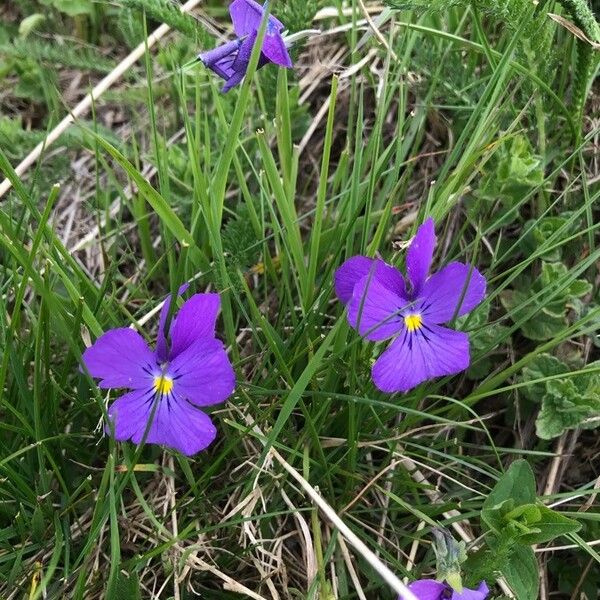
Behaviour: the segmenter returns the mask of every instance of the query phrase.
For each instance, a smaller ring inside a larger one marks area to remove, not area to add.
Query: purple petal
[[[253,49],[258,35],[256,31],[254,31],[245,38],[239,47],[239,51],[232,66],[233,72],[241,72],[245,75],[248,67]]]
[[[130,439],[137,444],[141,442],[147,429],[146,443],[165,445],[190,456],[207,447],[215,438],[217,432],[209,416],[182,399],[176,399],[172,396],[156,398],[152,388],[145,392],[139,390],[120,397],[109,407],[109,416],[114,425],[116,440],[123,441]],[[152,423],[148,429],[148,422],[152,416]]]
[[[485,600],[489,594],[489,589],[485,581],[482,581],[479,586],[477,590],[475,590],[464,588],[461,594],[455,591],[454,591],[452,595],[452,600]]]
[[[159,326],[157,334],[156,353],[159,361],[163,362],[167,360],[168,356],[168,345],[164,331],[168,314],[170,309],[172,296],[170,294],[165,300],[161,309],[159,320]],[[185,283],[178,288],[177,296],[180,296],[185,293],[189,287],[189,283]]]
[[[404,320],[400,312],[406,305],[407,300],[384,284],[385,280],[376,275],[376,269],[371,269],[371,272],[364,277],[355,285],[352,298],[348,305],[348,320],[352,327],[358,330],[359,334],[370,340],[378,341],[386,339],[398,333],[403,328]],[[384,273],[389,276],[389,267]]]
[[[424,381],[434,377],[455,374],[467,368],[470,362],[468,334],[425,323],[417,330],[410,333],[406,327],[403,332],[378,359],[373,366],[372,374],[375,385],[381,390],[388,393],[408,391]]]
[[[408,277],[412,285],[412,290],[414,295],[418,295],[428,275],[431,264],[436,241],[434,226],[434,222],[432,218],[428,218],[419,228],[408,249],[406,261]]]
[[[444,583],[431,579],[423,579],[411,583],[408,587],[415,595],[420,600],[441,600],[447,587]]]
[[[263,41],[262,52],[269,60],[271,62],[282,67],[291,68],[293,64],[284,41],[278,31],[272,34],[267,33]]]
[[[237,55],[241,44],[240,40],[236,40],[223,44],[211,50],[205,52],[198,55],[199,60],[208,68],[212,70],[224,79],[230,77],[233,72],[231,66]]]
[[[259,29],[264,12],[263,6],[253,0],[234,0],[229,7],[230,14],[236,35],[240,37],[246,36]],[[268,31],[281,31],[285,26],[277,19],[273,16],[269,14],[268,27]]]
[[[337,297],[345,304],[349,302],[352,297],[353,290],[358,281],[368,274],[369,270],[375,259],[358,255],[346,260],[336,271],[334,275],[334,286]]]
[[[455,315],[460,316],[469,312],[479,304],[485,297],[486,281],[478,270],[462,263],[455,262],[449,264],[444,268],[433,275],[425,282],[419,299],[423,306],[422,311],[427,323],[443,323],[452,319]]]
[[[375,265],[374,272],[374,276],[384,285],[402,297],[406,297],[406,292],[404,280],[398,270],[381,260],[358,255],[346,260],[336,271],[334,275],[334,282],[336,294],[341,301],[346,304],[351,300],[355,285],[369,273],[372,265]]]
[[[213,338],[215,334],[216,322],[220,307],[220,298],[218,293],[202,293],[194,295],[185,302],[179,310],[175,317],[170,331],[171,347],[169,355],[170,360],[174,359],[192,345],[197,340],[204,337]]]
[[[245,71],[239,71],[233,73],[226,81],[224,85],[221,90],[222,93],[227,93],[231,89],[241,83],[245,75]]]
[[[129,388],[136,389],[147,388],[153,377],[152,373],[156,368],[156,356],[150,349],[140,334],[129,328],[116,328],[108,331],[96,340],[94,344],[83,353],[82,359],[88,371],[93,377],[101,379],[98,387],[105,388]]]
[[[235,374],[231,364],[222,344],[219,340],[207,338],[201,338],[176,357],[170,364],[168,370],[175,383],[173,391],[178,398],[183,398],[199,406],[205,406],[222,402],[232,394],[235,388]]]

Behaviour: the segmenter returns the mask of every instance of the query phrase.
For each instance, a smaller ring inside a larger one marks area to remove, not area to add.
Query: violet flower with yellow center
[[[393,340],[373,366],[372,374],[375,385],[384,392],[405,392],[430,378],[454,374],[465,370],[470,364],[469,339],[466,333],[440,326],[474,309],[485,297],[486,281],[479,271],[466,264],[453,261],[436,273],[429,275],[436,240],[433,221],[430,217],[418,230],[408,249],[406,261],[409,286],[396,268],[379,259],[357,256],[348,259],[335,273],[335,287],[338,298],[347,306],[349,323],[366,339],[374,341]]]
[[[266,8],[253,0],[234,0],[228,7],[237,39],[200,54],[197,58],[208,68],[225,80],[225,84],[221,91],[226,92],[241,82],[247,71],[252,51],[256,42],[259,30]],[[270,63],[289,68],[293,66],[282,33],[285,25],[273,16],[269,14],[257,69]]]
[[[84,352],[82,359],[91,376],[100,379],[99,388],[127,388],[131,390],[115,400],[108,411],[116,439],[120,441],[131,440],[138,445],[145,438],[146,443],[160,444],[175,449],[188,456],[192,455],[207,447],[215,438],[217,432],[209,416],[197,408],[224,402],[233,392],[235,387],[235,374],[221,341],[215,338],[215,329],[221,298],[215,293],[195,294],[184,303],[172,320],[169,339],[165,335],[165,327],[170,307],[171,297],[167,298],[161,310],[156,350],[150,349],[140,334],[128,327],[109,330]],[[186,284],[178,291],[181,295],[187,288]]]

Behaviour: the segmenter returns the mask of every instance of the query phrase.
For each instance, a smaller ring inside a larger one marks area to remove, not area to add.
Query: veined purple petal
[[[465,587],[461,593],[454,591],[452,595],[452,600],[485,600],[489,594],[489,589],[485,581],[482,581],[476,590],[466,588]]]
[[[171,294],[165,300],[161,309],[159,320],[159,326],[157,334],[156,353],[158,357],[159,361],[163,362],[167,360],[168,356],[168,345],[164,331],[171,304]],[[178,290],[177,295],[180,296],[185,293],[189,287],[189,283],[183,283]]]
[[[378,341],[390,338],[402,330],[404,321],[401,311],[408,301],[397,293],[384,285],[383,280],[376,273],[376,269],[372,268],[369,273],[365,276],[355,285],[352,297],[348,305],[348,320],[352,327],[358,330],[359,334],[370,340]]]
[[[258,35],[257,31],[252,31],[242,42],[239,48],[239,51],[232,66],[234,72],[243,72],[244,75],[247,71],[253,49]]]
[[[284,41],[278,30],[272,34],[266,33],[263,41],[262,52],[269,60],[271,62],[282,67],[291,68],[293,64]]]
[[[146,443],[164,445],[177,450],[188,456],[195,454],[208,446],[216,437],[216,429],[209,417],[186,401],[171,394],[164,396],[155,395],[151,388],[145,392],[140,390],[121,396],[109,407],[109,415],[115,430],[115,438],[120,441],[132,440],[136,445],[141,442],[147,429]],[[152,423],[148,429],[148,423],[152,417]]]
[[[198,339],[204,337],[214,338],[215,334],[216,322],[220,307],[220,298],[218,293],[202,293],[194,295],[185,302],[176,314],[170,330],[171,347],[168,359],[173,360],[188,348]]]
[[[381,260],[358,255],[346,260],[336,271],[334,275],[334,282],[336,294],[341,301],[346,304],[351,300],[355,285],[370,272],[372,265],[374,265],[373,275],[385,286],[396,294],[406,298],[406,292],[404,280],[399,271],[390,265]]]
[[[263,6],[253,0],[234,0],[230,5],[229,10],[236,35],[240,37],[246,36],[259,29],[264,12]],[[281,31],[285,26],[277,19],[273,16],[269,15],[267,31]]]
[[[153,372],[156,368],[156,357],[139,333],[129,328],[116,328],[108,331],[96,340],[94,344],[83,353],[82,359],[88,371],[93,377],[101,379],[98,386],[102,388],[121,388],[140,389],[147,388],[153,377]]]
[[[442,327],[438,325],[423,323],[419,328],[411,332],[406,328],[392,343],[373,365],[372,374],[375,385],[382,391],[389,393],[408,391],[426,380],[434,377],[454,374],[464,370],[470,365],[469,342],[467,334]]]
[[[462,263],[455,262],[449,264],[441,270],[431,276],[425,283],[419,298],[422,308],[424,319],[429,323],[444,323],[452,319],[454,315],[461,316],[473,310],[485,297],[486,281],[478,270]]]
[[[174,382],[173,392],[179,398],[183,398],[199,406],[205,406],[219,403],[225,401],[233,392],[235,388],[235,374],[231,364],[222,344],[219,340],[208,338],[200,338],[179,355],[169,364],[168,371]]]
[[[442,600],[445,591],[447,587],[444,583],[431,579],[422,579],[411,583],[408,587],[415,595],[420,600]]]
[[[412,286],[412,291],[414,296],[419,294],[429,272],[436,243],[436,239],[434,227],[434,222],[432,218],[428,218],[419,228],[409,247],[406,258],[407,274]]]

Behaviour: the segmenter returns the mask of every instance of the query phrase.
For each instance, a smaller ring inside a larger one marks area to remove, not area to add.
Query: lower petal
[[[411,583],[408,587],[419,600],[441,600],[446,589],[446,585],[444,583],[431,579],[423,579]]]
[[[283,38],[279,32],[275,32],[272,34],[266,34],[264,40],[262,50],[263,54],[268,58],[270,62],[283,67],[291,68],[293,65]]]
[[[477,590],[475,590],[464,588],[461,593],[455,591],[452,595],[452,600],[485,600],[489,594],[489,589],[485,581],[480,583],[480,584]]]
[[[217,432],[209,416],[182,399],[176,399],[172,395],[157,398],[152,389],[147,392],[136,391],[120,397],[109,407],[109,416],[114,427],[115,439],[122,441],[130,440],[137,444],[141,443],[146,433],[145,443],[163,445],[190,456],[206,448],[215,438]],[[148,428],[151,417],[153,421]]]
[[[388,393],[405,392],[431,378],[459,373],[470,365],[469,340],[467,333],[452,330],[436,325],[423,325],[417,331],[409,332],[406,328],[402,333],[379,358],[373,366],[372,373],[375,385],[381,390]]]

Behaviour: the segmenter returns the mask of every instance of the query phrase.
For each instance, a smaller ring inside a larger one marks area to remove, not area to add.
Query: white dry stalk
[[[419,600],[410,590],[366,545],[346,524],[335,511],[305,478],[284,459],[275,448],[270,448],[269,453],[300,485],[314,503],[340,533],[371,566],[392,589],[399,594],[402,600]],[[261,439],[265,439],[262,432]]]
[[[44,151],[51,145],[74,123],[76,119],[87,113],[100,96],[106,91],[145,54],[146,50],[152,47],[171,30],[170,26],[162,23],[148,38],[142,42],[89,92],[58,125],[50,132],[46,138],[35,147],[15,169],[17,175],[22,176],[39,158]],[[197,6],[202,0],[188,0],[181,8],[181,12],[188,12]],[[0,185],[0,199],[11,189],[12,184],[7,178]]]

